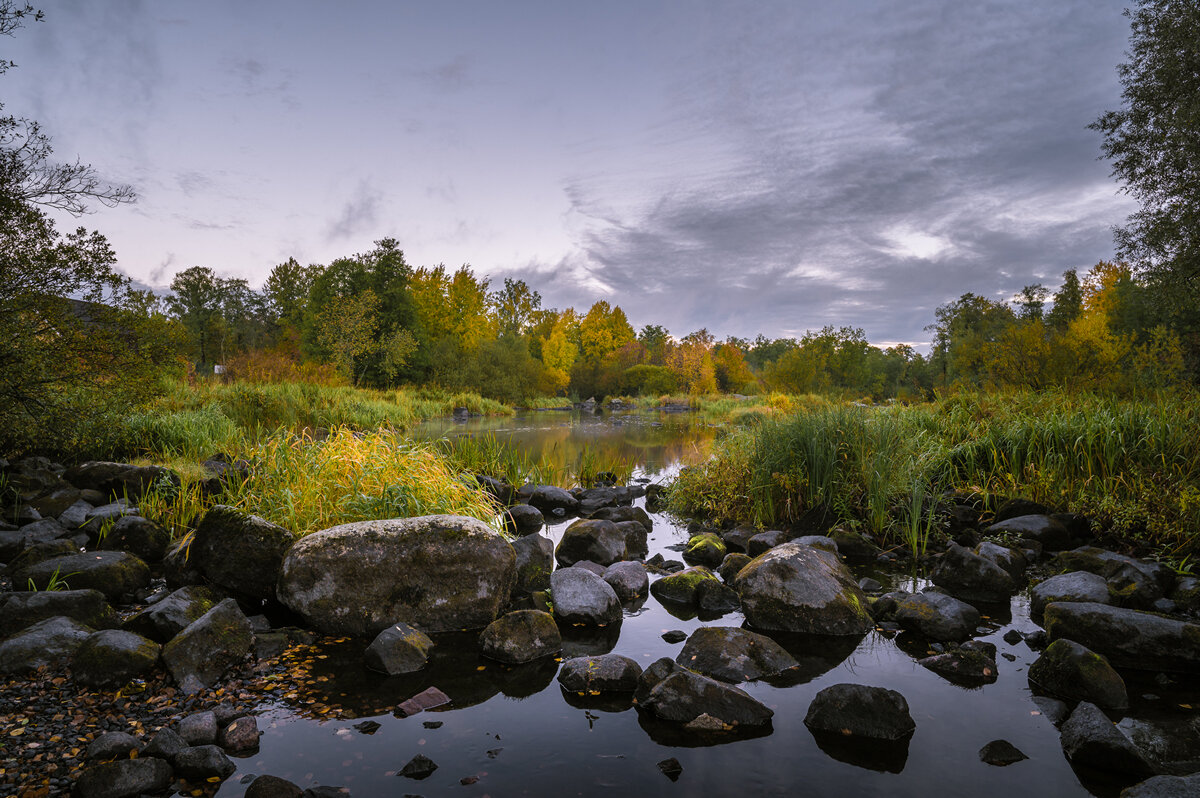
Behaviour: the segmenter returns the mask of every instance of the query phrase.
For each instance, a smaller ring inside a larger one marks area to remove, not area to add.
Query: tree
[[[1112,161],[1113,174],[1141,206],[1115,234],[1119,255],[1147,273],[1160,288],[1161,300],[1184,312],[1186,324],[1195,330],[1200,301],[1200,4],[1193,0],[1138,0],[1136,8],[1124,11],[1131,22],[1129,61],[1118,66],[1123,102],[1121,109],[1106,112],[1090,126],[1103,134],[1102,153]]]
[[[337,298],[326,307],[319,320],[319,336],[322,346],[329,352],[332,363],[339,372],[356,385],[363,375],[367,356],[379,350],[376,334],[378,323],[379,298],[372,290],[367,289],[357,295]]]
[[[534,321],[535,315],[541,308],[542,299],[539,293],[530,289],[525,281],[505,278],[503,288],[492,293],[488,297],[502,334],[523,335],[527,333],[529,327]]]
[[[215,354],[212,344],[219,333],[216,327],[220,317],[221,288],[220,279],[211,268],[196,266],[175,274],[170,286],[173,293],[167,300],[168,307],[188,332],[196,344],[200,363],[207,364]]]
[[[1070,322],[1079,316],[1083,308],[1083,295],[1076,269],[1069,269],[1063,273],[1063,284],[1053,297],[1053,305],[1047,316],[1047,322],[1060,333],[1065,331]]]

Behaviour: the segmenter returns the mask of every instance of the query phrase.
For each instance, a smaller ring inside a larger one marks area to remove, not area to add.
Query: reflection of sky
[[[584,306],[601,297],[622,305],[635,325],[661,322],[679,336],[704,324],[719,335],[792,334],[829,323],[862,326],[873,341],[923,341],[935,306],[968,290],[999,297],[1111,255],[1109,228],[1131,211],[1097,158],[1099,138],[1085,126],[1120,99],[1115,67],[1123,58],[1127,27],[1117,0],[1021,0],[986,4],[941,0],[817,2],[490,2],[324,4],[270,0],[252,3],[43,0],[47,19],[4,42],[5,54],[20,66],[3,76],[5,111],[42,120],[62,159],[92,161],[104,175],[136,186],[141,202],[87,220],[110,235],[125,270],[141,281],[162,286],[176,270],[199,264],[260,283],[272,265],[292,256],[308,264],[368,249],[373,239],[395,235],[415,265],[471,263],[483,275],[527,277],[553,307]]]

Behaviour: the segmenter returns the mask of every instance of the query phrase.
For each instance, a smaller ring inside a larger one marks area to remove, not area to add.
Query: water
[[[218,796],[234,798],[244,793],[243,773],[270,773],[306,786],[321,784],[347,787],[354,796],[475,794],[481,796],[723,795],[890,796],[1116,796],[1127,782],[1073,771],[1061,752],[1057,731],[1034,702],[1025,675],[1037,655],[1022,642],[1012,646],[1001,639],[1006,630],[1034,631],[1026,596],[1016,596],[1009,607],[991,610],[987,640],[1015,659],[998,658],[999,680],[980,689],[959,688],[923,668],[893,640],[881,633],[831,641],[779,640],[802,662],[800,673],[781,684],[753,683],[740,686],[776,711],[770,728],[722,744],[701,746],[672,726],[655,722],[632,707],[629,698],[584,699],[562,691],[555,679],[559,663],[551,659],[518,667],[502,666],[478,656],[474,634],[440,637],[433,662],[419,674],[390,678],[369,672],[360,663],[365,640],[326,645],[308,673],[309,688],[295,699],[267,701],[258,722],[265,731],[258,754],[238,761],[240,771],[219,787]],[[635,476],[665,480],[680,466],[704,458],[715,431],[679,418],[539,415],[426,427],[423,434],[488,430],[536,450],[574,452],[583,441],[639,462]],[[802,722],[814,694],[840,681],[894,688],[906,697],[917,727],[905,753],[850,762],[844,752],[823,750]],[[619,627],[591,633],[568,629],[565,656],[616,652],[648,665],[662,656],[676,657],[683,644],[667,644],[660,635],[670,629],[689,632],[704,625],[741,626],[739,612],[711,621],[675,617],[650,596],[641,606],[628,608]],[[1121,727],[1140,735],[1164,720],[1177,725],[1191,716],[1180,704],[1200,705],[1200,691],[1166,693],[1154,683],[1129,685],[1134,705]],[[432,685],[454,699],[450,707],[400,719],[391,713],[396,704]],[[649,550],[678,559],[669,546],[686,541],[686,529],[666,515],[655,514]],[[996,738],[1010,741],[1030,758],[1002,769],[980,762],[978,750]],[[417,781],[395,775],[417,753],[431,758],[439,767],[429,778]],[[910,589],[922,586],[918,577],[871,572],[875,578]],[[656,763],[673,756],[682,764],[683,774],[674,783],[660,772]],[[342,707],[346,717],[327,721],[318,712],[321,705]],[[353,728],[366,719],[382,726],[369,736]],[[560,523],[547,531],[556,544],[566,526]]]

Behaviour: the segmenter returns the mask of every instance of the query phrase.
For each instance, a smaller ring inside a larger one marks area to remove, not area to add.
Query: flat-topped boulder
[[[1046,606],[1044,611],[1045,627],[1051,640],[1063,639],[1072,640],[1105,657],[1116,667],[1144,670],[1161,670],[1189,673],[1200,673],[1200,625],[1172,619],[1145,612],[1095,603],[1055,602]]]
[[[18,673],[35,670],[43,666],[53,666],[65,663],[95,630],[66,617],[54,617],[36,623],[0,644],[0,673]]]
[[[26,585],[31,579],[37,590],[46,590],[52,582],[65,583],[72,589],[96,589],[110,599],[117,599],[147,586],[151,577],[149,567],[139,558],[124,551],[96,551],[56,557],[33,564],[13,574],[13,584]]]
[[[428,633],[485,627],[494,620],[508,600],[516,575],[516,556],[510,543],[481,521],[463,516],[438,515],[404,519],[369,521],[346,524],[309,535],[293,545],[283,561],[278,588],[279,600],[304,618],[310,626],[325,633],[372,637],[401,618]]]
[[[774,676],[797,666],[797,661],[780,645],[766,636],[743,629],[728,627],[702,627],[693,632],[676,658],[679,665],[725,682],[736,683]]]
[[[903,628],[921,636],[930,641],[942,642],[947,641],[959,642],[969,639],[981,622],[981,616],[977,609],[969,604],[946,594],[931,591],[900,597],[894,613],[896,622]]]
[[[863,634],[873,626],[867,599],[853,576],[834,554],[796,542],[777,546],[754,560],[738,573],[733,586],[740,596],[744,613],[749,624],[757,629],[831,635]]]
[[[986,528],[983,534],[991,536],[1005,536],[1037,541],[1046,551],[1058,551],[1070,545],[1070,535],[1068,529],[1061,522],[1047,514],[1032,513],[1003,519]]]
[[[1053,576],[1034,586],[1030,592],[1031,600],[1031,614],[1036,617],[1042,615],[1046,606],[1054,602],[1090,602],[1104,604],[1112,604],[1106,579],[1101,575],[1086,571],[1075,571]]]
[[[60,616],[66,617],[94,629],[115,628],[119,622],[118,616],[99,590],[82,590],[52,591],[24,591],[5,594],[0,594],[0,638],[8,637],[41,621]]]

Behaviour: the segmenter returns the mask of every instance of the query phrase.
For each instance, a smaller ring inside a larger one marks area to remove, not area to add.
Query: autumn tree
[[[320,343],[329,354],[331,362],[344,377],[357,385],[365,372],[367,357],[379,349],[376,333],[379,325],[378,314],[380,302],[376,294],[369,288],[355,295],[335,298],[323,310],[318,322]]]

